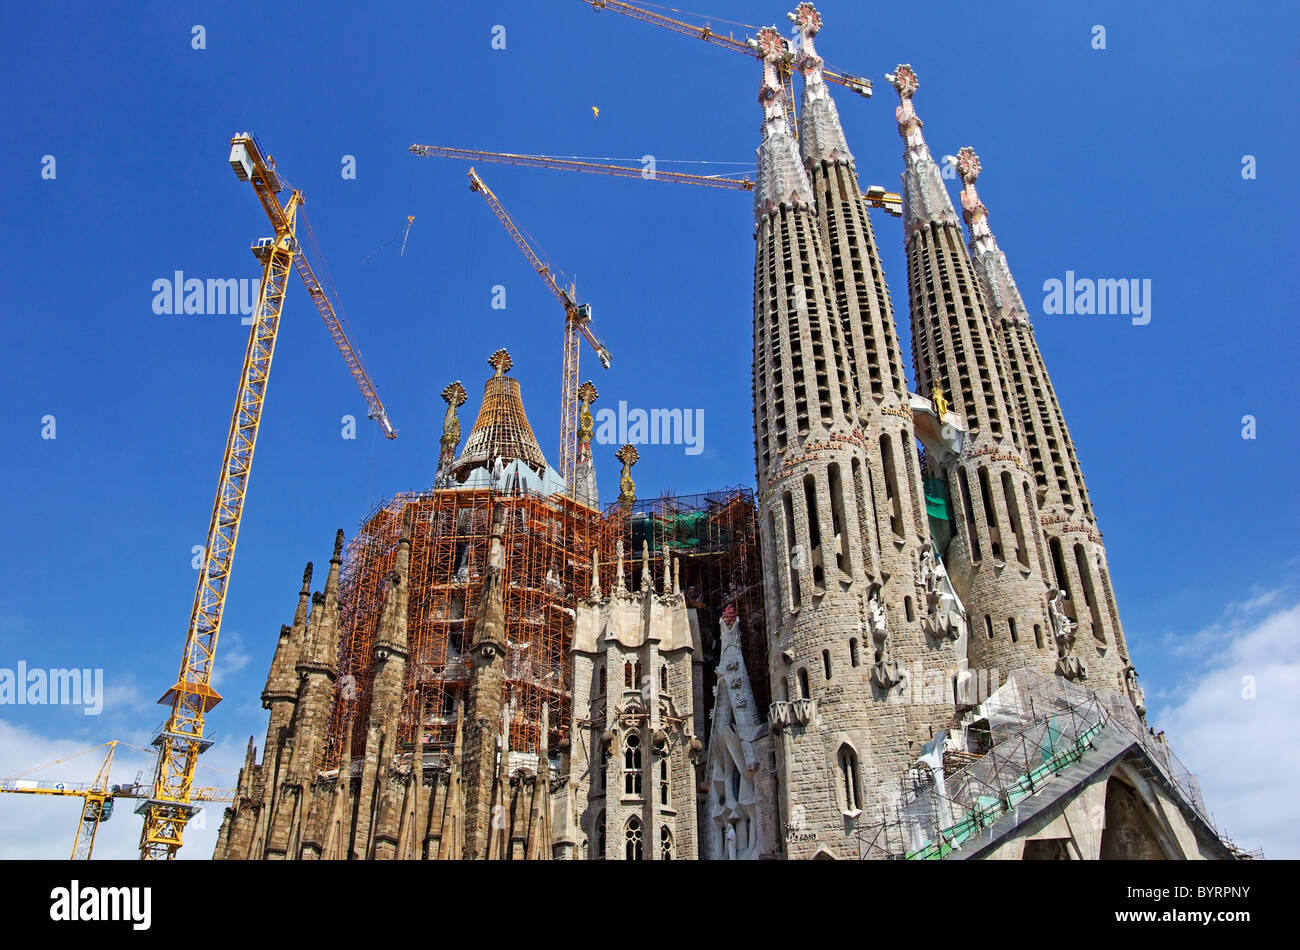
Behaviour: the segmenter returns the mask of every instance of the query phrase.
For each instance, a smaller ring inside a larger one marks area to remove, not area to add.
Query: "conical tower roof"
[[[506,375],[513,363],[506,350],[500,349],[488,361],[495,373],[485,383],[483,400],[471,432],[453,467],[453,473],[457,480],[463,480],[473,468],[490,467],[499,456],[506,463],[518,459],[541,474],[547,469],[547,462],[528,421],[522,401],[519,381]]]

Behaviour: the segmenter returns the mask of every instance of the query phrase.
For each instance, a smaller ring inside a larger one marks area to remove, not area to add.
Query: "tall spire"
[[[822,27],[822,17],[811,2],[802,2],[787,16],[800,30],[800,50],[796,64],[804,78],[804,84],[799,121],[799,141],[801,154],[805,164],[813,162],[840,162],[851,165],[855,161],[848,147],[835,103],[831,97],[823,76],[823,60],[816,52],[814,39]]]
[[[979,158],[971,147],[963,147],[957,153],[957,170],[963,182],[961,197],[964,218],[970,230],[970,250],[972,262],[980,276],[991,316],[996,326],[999,321],[1028,322],[1027,308],[1010,272],[1005,256],[998,246],[989,226],[987,209],[979,197],[975,185],[982,168]]]
[[[757,153],[758,165],[754,207],[756,225],[766,215],[781,207],[811,207],[813,203],[812,192],[795,146],[786,118],[784,87],[778,75],[778,64],[790,58],[789,45],[773,25],[759,30],[757,38],[748,42],[762,55],[763,69],[759,98],[763,111],[762,141]]]
[[[902,64],[885,77],[896,89],[900,97],[900,106],[895,110],[899,131],[905,142],[903,183],[904,227],[905,240],[910,242],[912,234],[920,227],[933,221],[957,225],[957,218],[938,167],[935,163],[921,131],[923,124],[913,107],[913,98],[919,84],[916,74],[910,65]]]
[[[1052,671],[1055,659],[1047,649],[1046,554],[1030,467],[1024,459],[1019,400],[1032,397],[1016,389],[1007,366],[1000,327],[979,287],[978,272],[964,244],[961,226],[922,134],[912,101],[919,82],[910,66],[900,65],[889,79],[899,93],[898,127],[905,144],[904,215],[916,385],[920,391],[950,397],[952,410],[964,423],[968,434],[959,458],[927,457],[928,478],[947,480],[952,537],[943,541],[942,561],[958,597],[967,609],[971,628],[965,640],[970,669],[997,669],[1004,673],[1026,668]],[[931,630],[943,628],[940,616],[926,617]]]
[[[1015,390],[1029,397],[1017,405],[1026,456],[1034,477],[1042,528],[1048,550],[1048,584],[1067,596],[1053,599],[1067,622],[1078,624],[1078,644],[1091,644],[1095,657],[1084,654],[1090,679],[1115,690],[1125,686],[1125,671],[1131,666],[1109,574],[1106,556],[1080,463],[1020,293],[988,223],[988,212],[974,187],[983,167],[974,150],[966,146],[957,153],[957,168],[964,185],[961,195],[964,216],[969,228],[970,256],[1005,357],[1009,378]]]

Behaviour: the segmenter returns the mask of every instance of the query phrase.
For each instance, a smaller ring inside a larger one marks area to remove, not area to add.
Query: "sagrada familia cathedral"
[[[792,54],[775,27],[760,31],[762,131],[755,201],[753,382],[756,488],[638,502],[632,475],[637,448],[623,446],[619,500],[602,511],[596,495],[590,382],[581,387],[577,475],[570,486],[548,463],[529,425],[508,352],[495,352],[478,415],[462,449],[457,411],[468,395],[460,382],[449,385],[440,457],[432,487],[380,503],[349,542],[338,531],[323,592],[312,593],[309,563],[291,623],[282,626],[262,698],[270,719],[260,761],[251,739],[235,802],[224,814],[215,857],[243,859],[465,859],[540,860],[1110,858],[1231,859],[1242,855],[1214,827],[1195,781],[1150,724],[1124,635],[1098,521],[1026,307],[976,190],[981,162],[969,147],[957,154],[965,235],[913,106],[919,78],[904,64],[887,77],[899,96],[904,241],[916,393],[909,388],[889,292],[855,164],[814,45],[822,21],[810,2],[795,10],[803,97],[795,136],[779,70]]]

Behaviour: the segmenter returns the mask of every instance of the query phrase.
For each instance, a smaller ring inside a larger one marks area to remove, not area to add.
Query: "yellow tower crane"
[[[570,283],[567,289],[557,283],[550,265],[542,261],[525,239],[496,196],[472,167],[468,174],[471,190],[480,193],[505,229],[566,311],[563,355],[560,462],[559,471],[570,491],[574,490],[577,455],[579,350],[579,336],[586,340],[605,369],[610,369],[611,355],[606,347],[595,337],[590,328],[592,313],[590,304],[577,304],[575,284]]]
[[[327,290],[316,272],[329,276],[303,211],[303,194],[291,188],[251,132],[233,136],[229,161],[239,180],[250,182],[273,227],[274,236],[256,241],[251,249],[263,266],[258,301],[247,345],[177,681],[158,702],[171,708],[168,719],[153,743],[160,750],[151,794],[136,810],[145,816],[140,842],[141,859],[173,859],[180,848],[185,825],[194,811],[192,789],[197,756],[212,744],[204,736],[204,717],[222,698],[210,684],[228,584],[290,268],[296,269],[367,403],[370,415],[389,440],[397,436],[359,355],[349,338],[343,312],[331,283]],[[308,247],[297,239],[300,216]],[[288,200],[282,204],[280,195],[288,190]]]
[[[552,156],[491,152],[442,146],[412,144],[407,151],[422,157],[439,157],[473,161],[579,172],[734,190],[753,191],[755,183],[748,178],[734,178],[722,176],[704,176],[656,169],[652,172],[638,167]],[[888,192],[880,185],[871,185],[864,191],[863,200],[869,206],[881,209],[891,216],[902,217],[902,199],[898,193]]]
[[[70,859],[91,859],[99,826],[112,817],[116,798],[141,798],[142,794],[139,785],[108,785],[109,777],[119,739],[108,742],[44,764],[0,780],[0,793],[46,796],[78,797],[83,802]],[[106,748],[107,751],[94,780],[90,784],[46,781],[27,777],[32,774],[69,761],[87,753]],[[235,788],[192,788],[191,801],[233,801]]]
[[[695,37],[716,46],[762,59],[764,54],[756,48],[750,40],[716,32],[707,24],[701,25],[684,22],[619,0],[582,0],[598,12],[608,10],[685,35]],[[872,94],[872,82],[867,78],[841,73],[827,68],[823,70],[824,80],[839,85],[864,98],[870,98]],[[778,65],[778,76],[785,89],[785,104],[787,124],[792,136],[797,138],[798,130],[793,111],[792,60],[789,56]],[[750,24],[735,24],[746,29],[755,31],[760,28]]]

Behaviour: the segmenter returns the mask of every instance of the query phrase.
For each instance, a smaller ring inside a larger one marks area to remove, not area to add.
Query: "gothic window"
[[[637,732],[633,731],[626,736],[624,754],[624,767],[625,793],[629,795],[640,795],[642,788],[642,758],[640,737]]]
[[[608,751],[607,747],[603,739],[598,738],[599,748],[599,754],[598,758],[599,766],[598,788],[603,792],[607,787]]]
[[[978,472],[978,479],[983,504],[983,508],[988,528],[993,557],[1000,561],[1002,557],[1002,549],[1000,531],[993,505],[991,488],[987,468],[981,467]]]
[[[860,792],[858,780],[858,766],[856,754],[848,744],[842,744],[837,757],[840,774],[840,790],[845,811],[855,811],[860,809]]]
[[[791,604],[792,608],[799,608],[801,604],[801,593],[799,571],[793,564],[794,550],[796,544],[792,495],[788,491],[783,493],[783,510],[786,533],[786,547],[788,555],[787,562],[790,566]]]
[[[637,816],[633,816],[628,819],[625,832],[625,860],[643,860],[643,837],[641,820]]]
[[[891,530],[895,535],[900,537],[904,536],[900,494],[898,488],[898,482],[891,439],[886,435],[882,435],[879,441],[885,481],[886,499],[890,506],[889,514]]]
[[[810,698],[810,690],[808,676],[806,668],[800,667],[797,672],[800,698],[806,699]]]
[[[1029,552],[1022,522],[1020,509],[1011,474],[1004,471],[1001,476],[1004,497],[1006,501],[1016,539],[1016,552],[1019,562],[1027,569],[1030,565]]]
[[[632,688],[634,684],[632,663],[629,661],[624,663],[624,682],[625,688]]]
[[[979,533],[976,527],[974,509],[967,474],[964,469],[958,469],[958,476],[959,490],[966,522],[966,531],[969,541],[972,559],[977,562],[981,559],[981,552],[978,537]]]
[[[667,665],[660,666],[660,688],[666,692],[669,688],[669,674]]]
[[[633,681],[634,688],[639,688],[643,685],[642,676],[641,664],[638,659],[633,665]]]
[[[843,490],[839,463],[832,463],[828,468],[828,480],[831,497],[832,523],[833,532],[837,540],[836,547],[837,566],[841,572],[851,573],[851,560],[848,534],[844,525],[845,520]]]
[[[669,755],[666,751],[659,763],[659,782],[660,804],[667,806],[670,802],[670,764]]]
[[[602,695],[606,693],[607,689],[607,668],[602,664],[599,670],[599,694]]]
[[[819,590],[823,589],[825,585],[824,572],[819,550],[821,546],[819,513],[817,505],[816,488],[814,477],[810,474],[804,477],[804,488],[809,541],[811,549],[814,587]]]
[[[671,832],[667,825],[661,827],[660,842],[660,858],[663,860],[672,860],[673,837]]]

